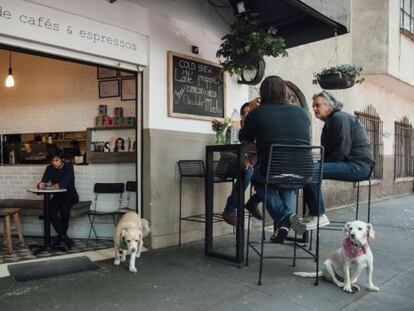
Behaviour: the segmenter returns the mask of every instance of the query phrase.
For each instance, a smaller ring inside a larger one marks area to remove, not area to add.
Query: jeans
[[[237,211],[238,201],[239,196],[238,195],[237,191],[239,188],[241,181],[237,179],[232,188],[232,190],[230,196],[228,197],[224,211],[229,212],[233,212]],[[239,165],[235,162],[233,162],[229,164],[227,171],[227,176],[230,176],[234,177],[238,176]],[[245,169],[244,182],[244,190],[246,190],[249,185],[253,175],[254,169],[251,167],[246,170]]]
[[[277,190],[268,185],[267,192],[267,201],[266,208],[273,220],[275,228],[280,226],[285,219],[285,217],[293,213],[294,209],[295,199],[295,191],[289,190]],[[256,186],[255,189],[257,197],[259,201],[264,202],[265,190],[265,186]]]
[[[369,174],[370,169],[358,164],[350,162],[324,162],[323,165],[323,174],[322,178],[325,179],[347,181],[355,181],[367,179]],[[318,195],[318,184],[311,184],[304,188],[304,201],[308,207],[310,215],[314,216],[318,215],[317,201]],[[322,216],[325,212],[324,202],[320,193],[320,197],[319,212]]]

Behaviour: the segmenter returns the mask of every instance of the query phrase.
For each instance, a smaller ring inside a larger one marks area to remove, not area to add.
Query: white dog
[[[359,286],[355,284],[361,272],[366,268],[368,279],[368,289],[372,291],[379,291],[379,288],[374,285],[372,280],[373,268],[373,256],[369,244],[369,238],[374,238],[375,234],[372,225],[361,221],[353,221],[345,224],[344,230],[345,236],[342,247],[336,250],[323,264],[322,271],[318,271],[318,277],[322,276],[325,280],[334,282],[338,287],[342,288],[346,292],[352,293],[353,289],[360,290]],[[315,277],[317,273],[296,272],[295,275],[303,277]]]
[[[122,262],[126,262],[126,255],[130,254],[129,272],[137,272],[135,265],[135,259],[140,257],[143,245],[143,238],[150,233],[150,229],[148,221],[142,218],[135,212],[127,212],[122,217],[118,223],[115,231],[114,238],[115,257],[114,264],[118,265]],[[122,257],[120,258],[121,253]]]

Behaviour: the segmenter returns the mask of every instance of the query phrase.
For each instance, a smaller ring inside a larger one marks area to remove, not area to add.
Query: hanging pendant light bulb
[[[8,75],[5,82],[5,86],[9,88],[14,86],[14,82],[13,73],[11,65],[11,52],[10,50],[9,59],[9,64]]]

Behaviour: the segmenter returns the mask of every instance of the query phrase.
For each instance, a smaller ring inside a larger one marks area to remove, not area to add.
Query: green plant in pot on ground
[[[242,75],[244,71],[257,69],[258,62],[262,60],[264,56],[271,56],[276,57],[280,55],[285,56],[287,55],[285,43],[284,39],[277,35],[277,30],[273,27],[263,28],[259,27],[259,23],[258,14],[252,13],[247,11],[237,15],[230,26],[230,32],[222,38],[222,42],[216,55],[219,59],[224,71],[227,71],[232,74]]]
[[[343,64],[345,65],[340,65],[323,69],[320,73],[314,74],[313,84],[318,84],[324,89],[343,89],[351,87],[356,83],[362,83],[363,77],[358,79],[363,69],[361,66],[351,64]]]

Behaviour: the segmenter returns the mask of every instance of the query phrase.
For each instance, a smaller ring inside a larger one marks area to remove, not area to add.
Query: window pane
[[[410,17],[409,15],[404,13],[403,22],[403,23],[402,27],[408,30],[410,30]]]
[[[403,0],[404,2],[404,11],[408,13],[410,12],[410,2],[413,0]]]

